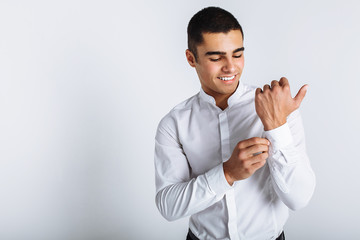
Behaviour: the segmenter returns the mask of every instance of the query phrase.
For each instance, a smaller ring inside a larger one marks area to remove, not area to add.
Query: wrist
[[[230,171],[230,167],[229,169],[228,164],[225,164],[228,162],[224,162],[226,163],[223,163],[223,167],[224,175],[229,185],[232,186],[234,182],[233,178],[231,176]]]
[[[282,119],[283,120],[267,121],[269,122],[264,121],[263,123],[265,132],[266,131],[269,131],[273,129],[277,128],[283,125],[287,122],[286,119]]]

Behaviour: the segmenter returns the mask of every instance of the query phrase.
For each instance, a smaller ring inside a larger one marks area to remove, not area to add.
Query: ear
[[[186,54],[186,58],[191,67],[195,67],[195,62],[196,62],[194,54],[193,54],[188,48],[185,53]]]

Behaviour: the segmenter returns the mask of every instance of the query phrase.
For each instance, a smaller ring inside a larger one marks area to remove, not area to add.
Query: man
[[[291,97],[289,84],[287,78],[282,78],[278,81],[273,81],[262,89],[249,86],[239,80],[244,66],[244,49],[242,28],[232,14],[220,8],[210,7],[202,10],[193,16],[188,25],[188,48],[186,52],[187,61],[196,71],[201,84],[200,92],[172,109],[159,123],[155,144],[156,202],[158,209],[166,219],[171,221],[190,215],[188,239],[250,239],[255,240],[284,239],[283,227],[288,217],[289,209],[295,210],[304,207],[312,196],[315,185],[315,178],[306,153],[303,126],[298,109],[306,93],[307,85],[303,86],[294,98]]]

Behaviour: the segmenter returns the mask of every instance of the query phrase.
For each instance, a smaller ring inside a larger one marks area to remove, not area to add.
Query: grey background
[[[186,62],[184,52],[186,48],[186,26],[192,15],[203,7],[211,5],[221,6],[234,14],[242,25],[245,33],[245,69],[241,81],[260,86],[284,75],[289,79],[294,93],[306,82],[311,87],[301,107],[307,136],[308,153],[317,177],[317,189],[308,207],[292,214],[285,228],[287,239],[360,239],[359,216],[359,121],[360,15],[360,4],[356,1],[264,1],[148,1],[144,0],[120,1],[12,1],[0,0],[0,239],[52,239],[184,239],[187,231],[187,218],[169,223],[161,217],[155,206],[154,168],[153,163],[154,136],[158,122],[176,104],[198,92],[200,87],[195,71]]]

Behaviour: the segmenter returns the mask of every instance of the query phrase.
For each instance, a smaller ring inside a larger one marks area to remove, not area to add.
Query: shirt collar
[[[244,91],[244,87],[242,82],[240,81],[237,88],[233,94],[228,98],[228,107],[230,107],[239,101],[240,98]],[[212,96],[208,95],[201,87],[200,92],[200,99],[211,104],[216,105],[215,99]]]

